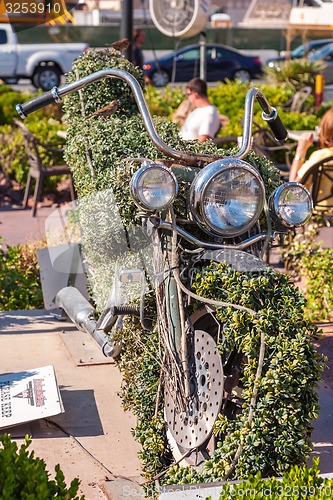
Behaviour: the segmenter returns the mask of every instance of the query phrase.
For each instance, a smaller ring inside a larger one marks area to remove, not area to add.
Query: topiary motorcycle
[[[74,167],[74,178],[81,194],[75,217],[79,219],[83,250],[95,305],[88,301],[73,286],[65,287],[57,293],[56,302],[80,329],[89,333],[100,345],[105,355],[115,357],[124,376],[123,401],[139,417],[135,435],[142,444],[143,469],[147,477],[168,483],[209,481],[248,476],[260,470],[264,475],[278,474],[293,464],[304,464],[310,451],[311,423],[318,409],[316,389],[323,363],[316,354],[312,341],[317,329],[303,319],[303,297],[285,275],[277,273],[262,259],[269,254],[272,243],[294,228],[305,224],[311,216],[312,200],[305,187],[297,183],[282,183],[276,168],[250,151],[253,108],[256,99],[262,109],[262,116],[278,141],[286,140],[287,133],[275,110],[258,88],[250,89],[245,99],[243,134],[240,148],[221,153],[208,143],[206,152],[201,152],[195,143],[181,143],[182,149],[170,146],[158,133],[137,79],[127,70],[111,67],[77,79],[16,107],[21,117],[64,97],[69,119],[67,160]],[[88,88],[100,81],[112,82],[105,90],[109,98],[119,101],[113,114],[93,116],[94,96],[90,100]],[[136,104],[141,123],[125,109]],[[120,81],[125,86],[119,91],[112,83]],[[170,129],[161,132],[173,142]],[[90,182],[82,185],[85,174]],[[129,131],[135,127],[135,140]],[[106,169],[109,156],[113,163]]]

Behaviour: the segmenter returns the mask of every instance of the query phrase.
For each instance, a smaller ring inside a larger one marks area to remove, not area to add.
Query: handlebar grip
[[[287,130],[283,124],[275,108],[272,108],[273,112],[271,115],[267,115],[267,114],[263,112],[262,114],[262,118],[266,121],[270,128],[274,136],[275,140],[279,142],[283,142],[287,140],[288,138],[288,132]]]
[[[22,104],[17,104],[16,109],[19,115],[22,119],[26,118],[29,114],[35,111],[44,107],[45,106],[54,102],[56,98],[52,90],[49,91],[26,102]]]

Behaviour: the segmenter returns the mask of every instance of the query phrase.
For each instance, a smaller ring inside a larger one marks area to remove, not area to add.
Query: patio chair
[[[320,244],[322,248],[333,248],[333,155],[314,164],[300,180],[301,183],[306,185],[310,191],[313,199],[314,209],[314,214],[320,214],[322,220],[318,228],[317,240]]]
[[[306,173],[300,181],[303,185],[307,186],[311,193],[315,211],[333,215],[333,155],[314,164]]]
[[[294,112],[296,111],[300,112],[303,110],[303,106],[308,97],[310,96],[312,92],[312,88],[309,86],[304,86],[304,87],[295,92],[295,93],[283,106],[283,110],[286,111]]]
[[[23,123],[14,118],[14,122],[21,132],[23,136],[29,159],[29,171],[23,202],[23,207],[26,209],[32,185],[32,180],[35,179],[35,185],[32,210],[32,216],[36,216],[37,205],[42,189],[43,180],[52,176],[61,176],[66,175],[70,176],[70,189],[71,199],[75,200],[75,193],[69,166],[65,164],[47,166],[43,164],[40,149],[42,149],[56,153],[62,153],[64,149],[56,148],[49,144],[44,144],[31,133]]]
[[[291,154],[292,156],[297,146],[297,140],[291,143],[277,144],[269,130],[258,125],[257,128],[253,133],[253,150],[260,156],[264,156],[272,162],[280,172],[281,177],[285,180],[289,180],[289,174],[292,161]]]

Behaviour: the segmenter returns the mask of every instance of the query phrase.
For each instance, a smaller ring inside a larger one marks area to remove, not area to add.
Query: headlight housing
[[[276,189],[269,198],[269,206],[271,211],[277,220],[283,225],[289,228],[304,225],[311,217],[313,209],[313,202],[310,193],[302,184],[295,182],[287,182]]]
[[[178,185],[176,177],[171,170],[163,165],[155,163],[148,163],[141,166],[138,170],[132,177],[130,186],[133,199],[138,207],[150,211],[158,211],[167,208],[173,201],[178,192]]]
[[[201,228],[208,233],[228,237],[233,237],[242,234],[248,230],[256,223],[262,210],[265,196],[264,184],[259,173],[254,168],[244,161],[233,158],[225,158],[211,163],[201,170],[192,183],[190,191],[190,208],[194,218]]]

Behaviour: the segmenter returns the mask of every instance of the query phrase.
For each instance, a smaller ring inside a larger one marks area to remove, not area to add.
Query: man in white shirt
[[[221,126],[221,123],[218,111],[215,106],[210,103],[207,93],[207,85],[205,81],[199,78],[191,79],[186,86],[187,94],[188,98],[195,108],[187,117],[180,130],[180,136],[185,140],[193,140],[197,139],[200,143],[215,137]]]

